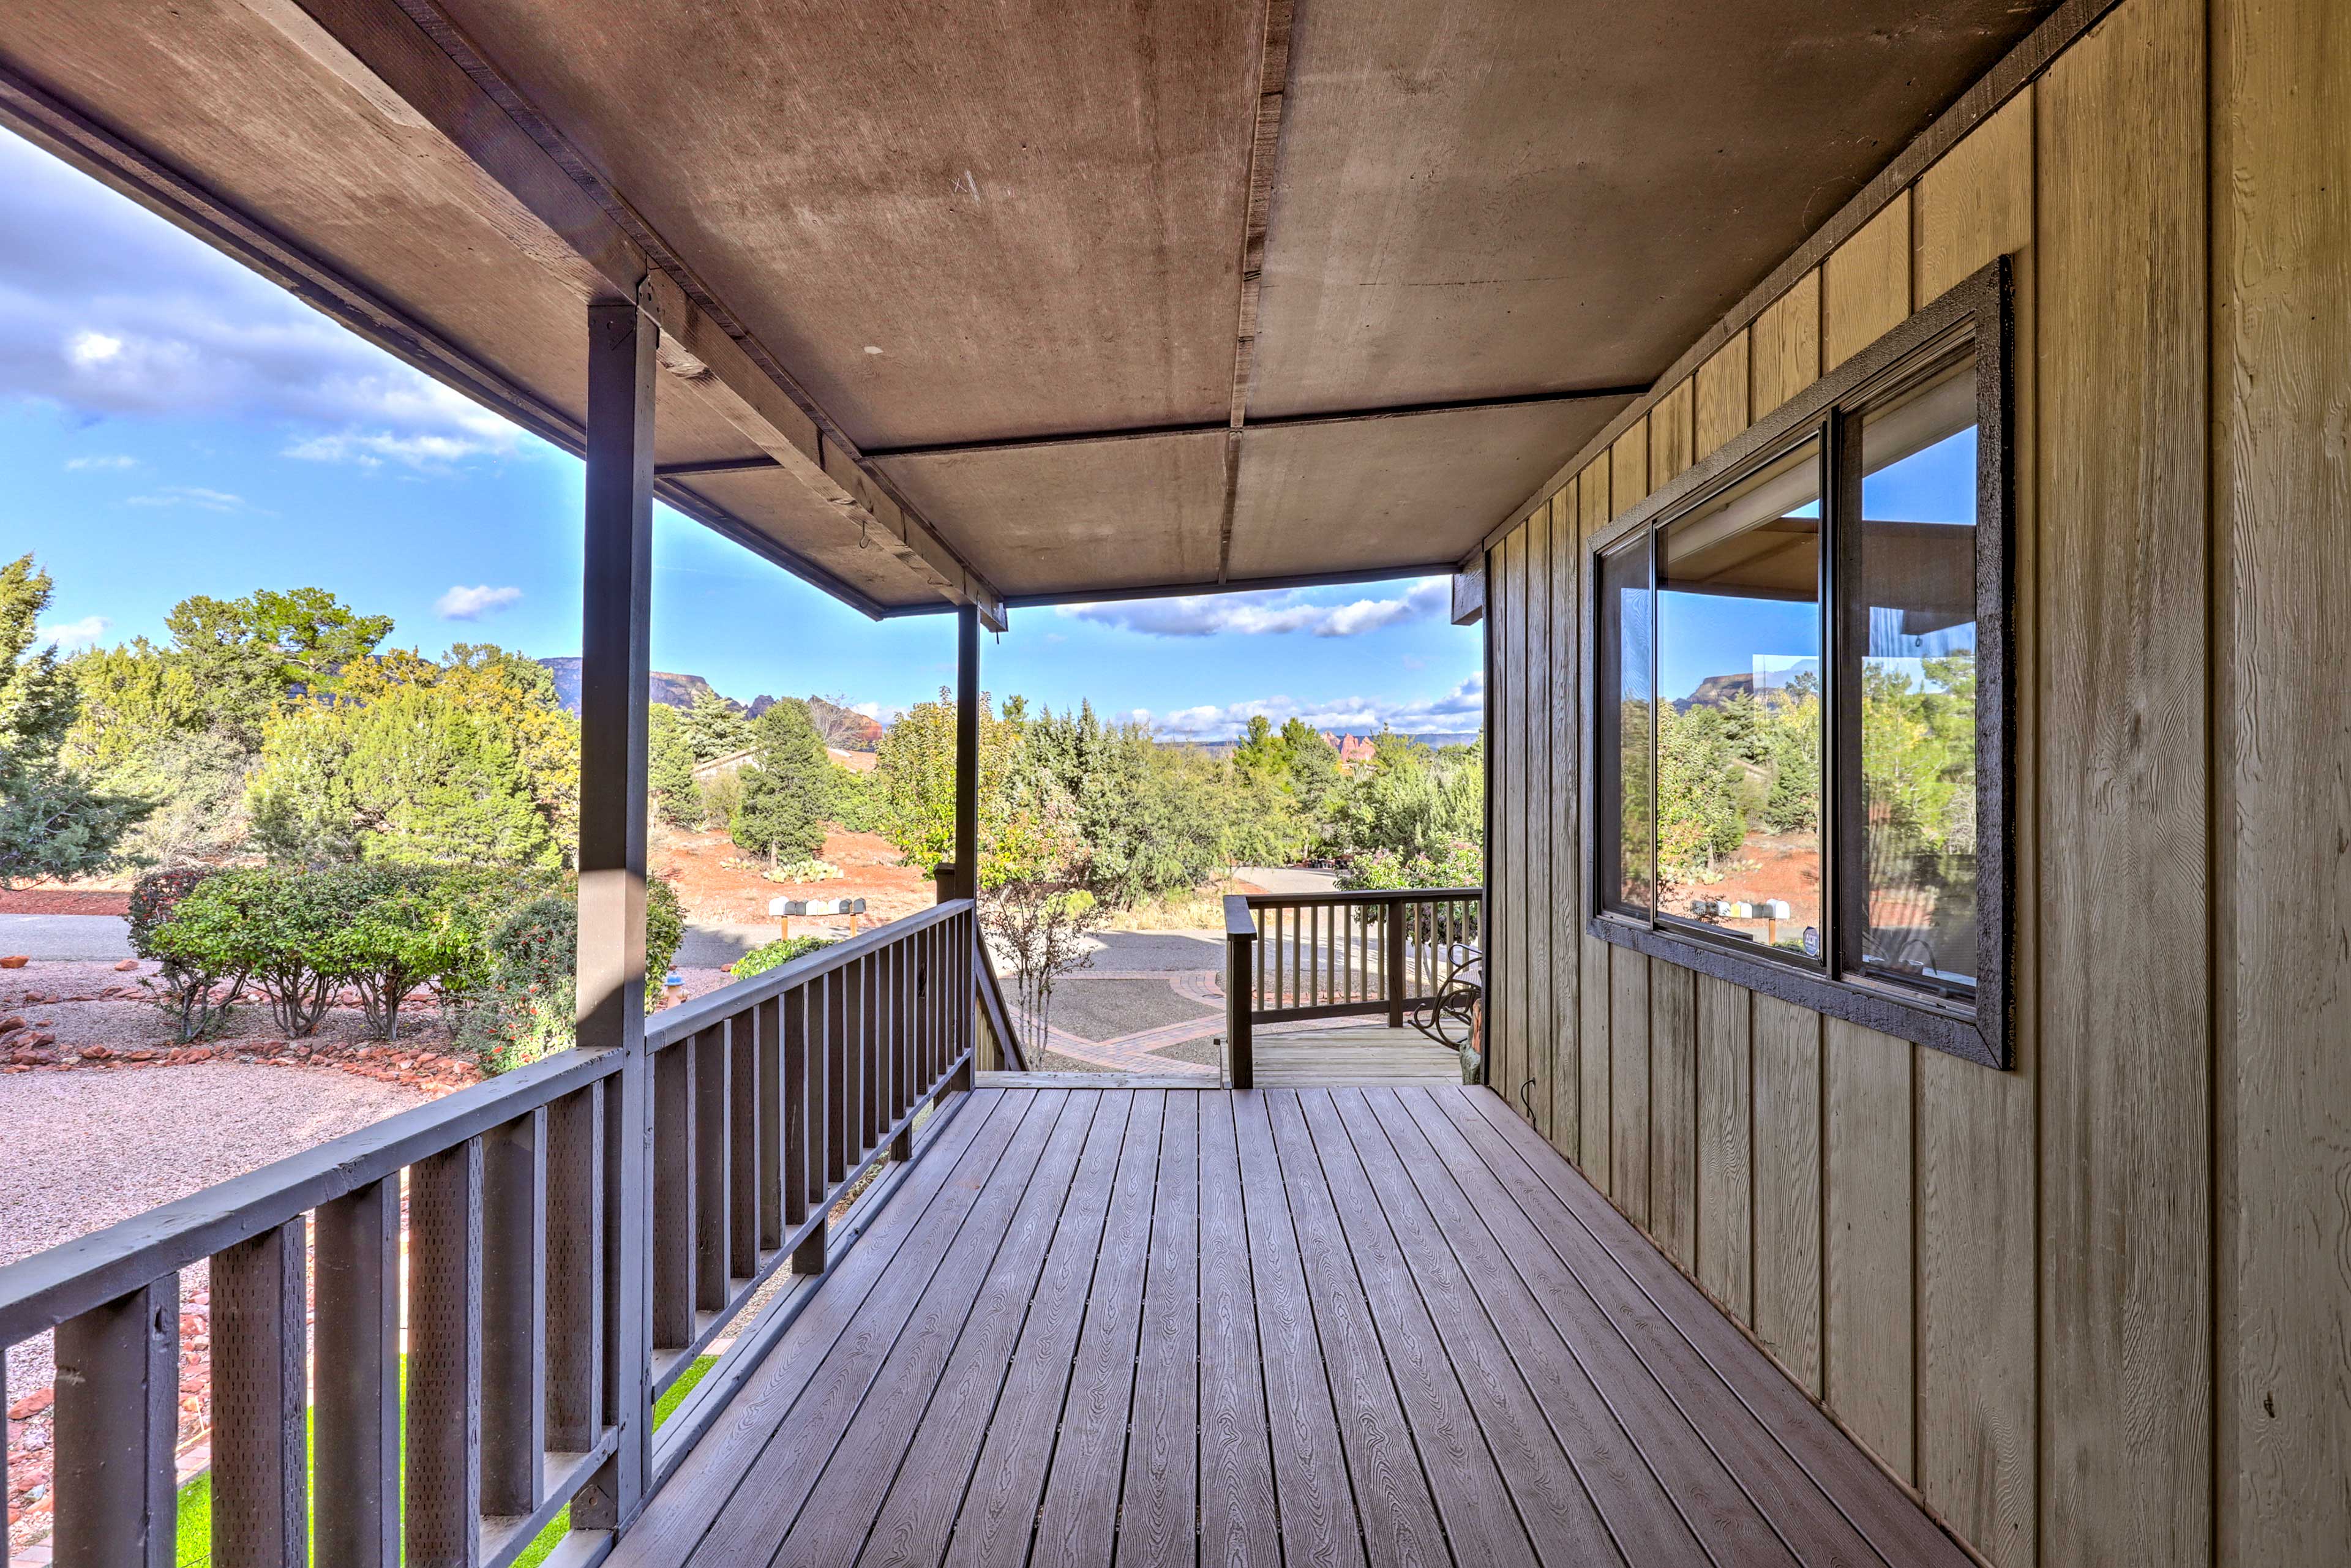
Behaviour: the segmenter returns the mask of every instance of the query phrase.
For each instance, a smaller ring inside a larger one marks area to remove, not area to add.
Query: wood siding
[[[2351,384],[2351,20],[2325,0],[2126,0],[1639,417],[1493,551],[1499,786],[1522,806],[1496,811],[1497,927],[1510,960],[1495,1020],[1517,1076],[1548,1090],[1534,1124],[1876,1457],[1989,1563],[2333,1563],[2351,1531],[2351,729],[2340,696],[2351,671],[2351,444],[2341,439]],[[1585,855],[1578,778],[1586,542],[1617,515],[1999,254],[2015,257],[2015,1069],[1995,1072],[1583,935]],[[1509,907],[1549,890],[1549,919]]]

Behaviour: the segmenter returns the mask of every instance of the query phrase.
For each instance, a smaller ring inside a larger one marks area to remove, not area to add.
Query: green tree
[[[648,786],[655,811],[664,820],[676,826],[690,828],[700,825],[703,810],[701,797],[693,774],[695,758],[677,710],[664,704],[653,704],[649,710]]]
[[[201,595],[182,601],[165,619],[175,648],[218,716],[243,728],[256,740],[260,726],[292,695],[326,695],[334,692],[344,669],[371,653],[393,627],[391,616],[358,614],[325,590],[306,587],[287,591],[262,590],[240,599],[225,601]]]
[[[494,721],[469,711],[451,695],[428,685],[397,685],[364,703],[316,699],[270,720],[250,794],[255,836],[273,860],[313,863],[354,860],[392,863],[459,862],[549,869],[561,864],[560,852],[514,748]]]
[[[0,569],[0,888],[37,876],[68,877],[97,870],[112,861],[120,837],[152,809],[150,801],[98,789],[60,764],[59,757],[80,706],[77,685],[63,668],[54,644],[34,650],[38,620],[51,600],[52,582],[27,554]]]
[[[736,705],[706,687],[696,689],[691,706],[681,715],[683,731],[696,766],[753,747],[756,743],[753,721],[747,718]],[[807,709],[803,703],[800,709],[805,717]]]
[[[768,857],[771,864],[813,858],[822,849],[831,801],[832,765],[804,703],[788,697],[775,702],[753,727],[754,765],[742,769],[742,796],[730,826],[737,847]]]
[[[956,703],[953,693],[942,687],[937,701],[915,705],[889,727],[878,747],[874,779],[879,831],[926,873],[955,854]],[[977,806],[981,881],[985,884],[1010,809],[1010,786],[1024,743],[1024,724],[1016,717],[1018,699],[1007,699],[1004,716],[997,715],[984,693],[979,699]]]

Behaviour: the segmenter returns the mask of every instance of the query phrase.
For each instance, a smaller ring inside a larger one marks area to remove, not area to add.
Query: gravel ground
[[[7,1155],[0,1160],[0,1265],[17,1260],[273,1162],[427,1101],[423,1092],[330,1070],[266,1065],[204,1064],[131,1072],[41,1072],[0,1076],[0,1126],[6,1126]],[[13,1347],[6,1368],[9,1403],[51,1381],[48,1335]]]
[[[1100,948],[1092,953],[1092,968],[1112,971],[1222,969],[1227,960],[1226,943],[1208,933],[1108,931],[1094,934]],[[999,963],[1000,975],[1006,967]]]

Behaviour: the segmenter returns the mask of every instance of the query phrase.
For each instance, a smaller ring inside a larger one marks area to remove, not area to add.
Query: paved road
[[[125,918],[114,915],[0,915],[0,956],[23,956],[37,959],[114,961],[131,956]]]

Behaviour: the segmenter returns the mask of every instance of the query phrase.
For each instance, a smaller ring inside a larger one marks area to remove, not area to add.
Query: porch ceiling
[[[871,609],[1416,566],[1458,557],[2051,7],[2053,0],[1852,0],[1829,23],[1809,0],[1527,5],[1494,0],[1182,0],[1148,7],[949,1],[925,7],[664,0],[18,0],[0,13],[0,114],[444,379],[571,444],[584,413],[584,300],[655,275],[650,307],[676,341],[659,394],[662,465],[775,458],[768,466],[667,476],[667,499]],[[1280,421],[1402,410],[1411,417],[1284,426]],[[1148,440],[1054,440],[1144,430]]]

